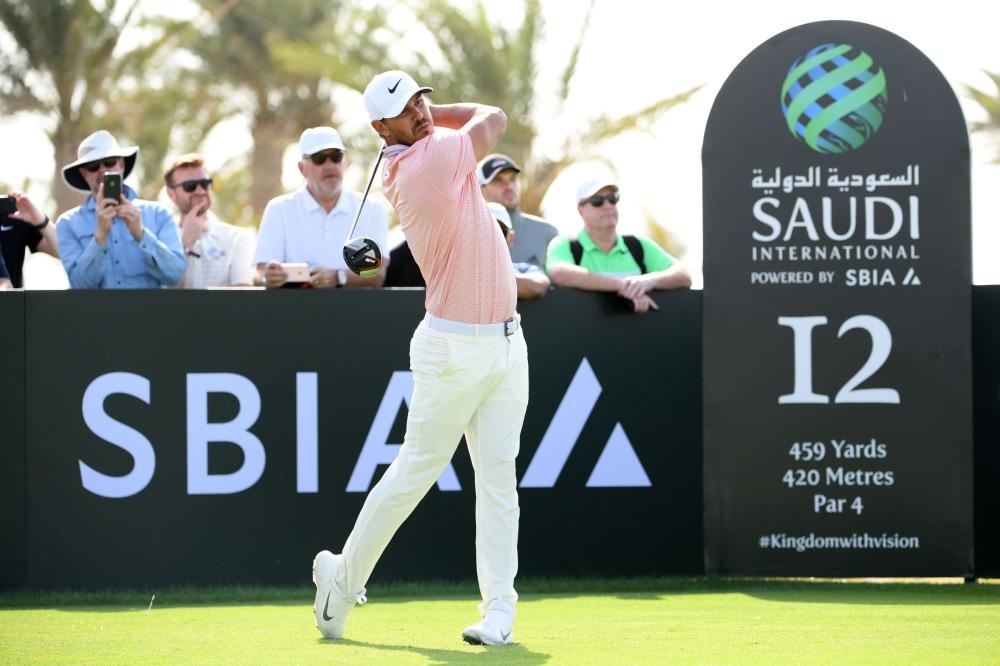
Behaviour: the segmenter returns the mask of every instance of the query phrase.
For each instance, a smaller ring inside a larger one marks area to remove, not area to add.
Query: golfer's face
[[[433,120],[428,106],[422,93],[417,93],[412,96],[403,110],[398,116],[382,120],[391,133],[392,143],[411,145],[433,133],[434,129]]]

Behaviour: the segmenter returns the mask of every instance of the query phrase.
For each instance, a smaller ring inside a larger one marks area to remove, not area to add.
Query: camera
[[[14,214],[17,210],[17,203],[13,196],[2,196],[0,199],[0,214],[7,216]]]
[[[103,177],[103,197],[113,199],[120,202],[122,193],[122,174],[119,172],[106,172]]]

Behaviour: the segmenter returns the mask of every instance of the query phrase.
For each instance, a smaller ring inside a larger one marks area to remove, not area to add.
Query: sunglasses
[[[338,149],[331,150],[315,153],[309,156],[309,158],[314,165],[321,166],[328,160],[332,161],[334,163],[340,163],[344,157],[344,152]]]
[[[96,172],[103,166],[110,169],[116,166],[119,158],[106,158],[105,159],[87,163],[81,166],[82,168],[89,172]]]
[[[206,179],[187,180],[172,186],[175,188],[179,187],[188,193],[193,193],[200,185],[206,192],[212,189],[213,180],[210,178],[204,178]]]
[[[582,201],[581,204],[585,202],[590,204],[595,207],[601,207],[606,200],[613,205],[616,205],[620,199],[620,194],[616,192],[609,195],[596,195]]]

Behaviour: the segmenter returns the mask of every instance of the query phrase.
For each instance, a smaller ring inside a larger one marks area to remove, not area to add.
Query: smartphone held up
[[[122,194],[122,174],[119,172],[106,172],[103,176],[103,197],[106,199],[113,199],[120,202]]]
[[[17,202],[15,198],[11,196],[0,196],[0,214],[7,216],[14,214],[17,210]]]

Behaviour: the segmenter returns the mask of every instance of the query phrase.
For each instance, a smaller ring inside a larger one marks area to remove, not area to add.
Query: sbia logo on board
[[[265,445],[250,429],[260,417],[262,403],[259,391],[250,379],[236,373],[188,373],[186,387],[187,491],[189,495],[240,493],[252,487],[263,475],[266,465]],[[150,404],[150,380],[138,374],[114,371],[95,378],[86,388],[82,402],[83,420],[92,433],[129,454],[133,460],[132,470],[123,475],[109,475],[79,460],[82,486],[92,494],[110,498],[126,498],[142,492],[152,480],[156,466],[155,446],[145,434],[107,415],[103,404],[110,395],[125,394]],[[523,488],[553,488],[603,390],[588,361],[583,358],[519,485]],[[369,491],[380,466],[393,462],[402,444],[390,442],[392,428],[402,407],[409,405],[414,385],[411,372],[395,371],[390,378],[345,490],[356,494]],[[318,373],[302,372],[296,374],[296,493],[319,492]],[[620,423],[616,424],[586,483],[586,487],[648,487],[652,485]],[[210,472],[210,452],[213,442],[239,446],[244,458],[239,469],[226,473]],[[238,405],[237,414],[228,422],[209,422],[208,415],[209,395],[222,393],[234,397]],[[441,491],[458,491],[462,488],[452,465],[448,464],[436,482]]]
[[[793,135],[815,151],[826,154],[839,154],[860,148],[881,126],[888,103],[885,73],[880,66],[866,53],[850,45],[829,43],[817,46],[795,61],[789,69],[781,90],[781,108],[788,127]]]

